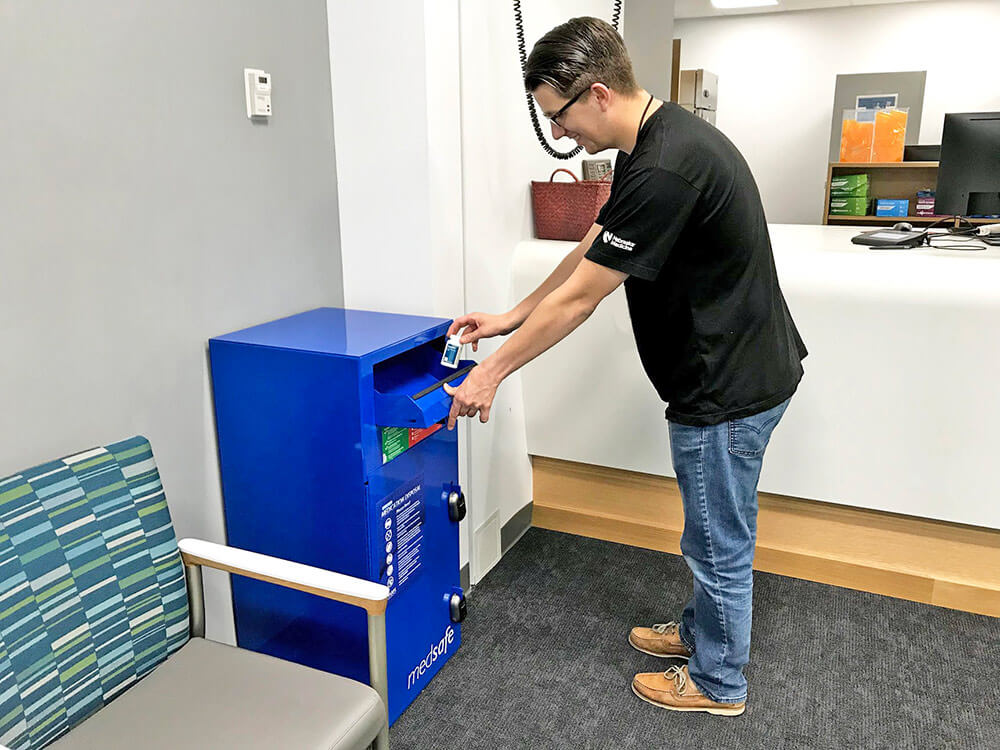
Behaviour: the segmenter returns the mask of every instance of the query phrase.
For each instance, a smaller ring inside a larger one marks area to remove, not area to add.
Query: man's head
[[[526,62],[524,82],[526,90],[531,92],[542,111],[551,121],[554,138],[570,136],[592,154],[615,145],[624,103],[631,101],[640,90],[636,83],[628,54],[622,39],[610,24],[597,18],[581,17],[572,19],[548,32],[534,46]]]

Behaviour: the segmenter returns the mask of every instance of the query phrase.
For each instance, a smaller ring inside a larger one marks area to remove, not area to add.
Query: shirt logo
[[[629,252],[633,251],[636,243],[635,242],[626,240],[616,235],[609,231],[605,230],[603,233],[603,242],[612,247]]]

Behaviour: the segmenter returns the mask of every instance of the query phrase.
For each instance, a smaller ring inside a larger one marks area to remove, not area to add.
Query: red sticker
[[[437,423],[427,428],[409,428],[409,446],[412,447],[444,426],[440,423]]]

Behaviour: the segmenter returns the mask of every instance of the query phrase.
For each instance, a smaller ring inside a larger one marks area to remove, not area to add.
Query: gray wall
[[[105,1],[0,0],[0,166],[0,354],[0,476],[75,450],[141,433],[152,440],[178,534],[224,540],[206,352],[208,337],[316,306],[343,303],[325,0],[176,0],[146,4]],[[273,118],[264,125],[246,119],[242,68],[259,67],[273,73]],[[217,574],[207,580],[209,637],[231,639],[228,582]]]
[[[623,4],[623,36],[632,61],[638,84],[663,101],[670,101],[670,90],[675,0],[626,0]]]
[[[861,74],[841,74],[836,76],[829,156],[831,162],[839,161],[844,109],[855,109],[858,95],[898,94],[898,106],[909,108],[905,136],[905,145],[918,144],[927,75],[926,71],[907,72],[875,73]]]

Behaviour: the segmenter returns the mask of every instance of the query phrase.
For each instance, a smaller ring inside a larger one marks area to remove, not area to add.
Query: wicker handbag
[[[609,197],[611,189],[611,173],[606,174],[601,180],[580,181],[570,170],[562,168],[554,170],[548,181],[531,181],[532,203],[536,237],[540,239],[579,241],[583,238],[594,222],[600,210]],[[554,182],[554,176],[562,171],[573,177],[574,182]]]

